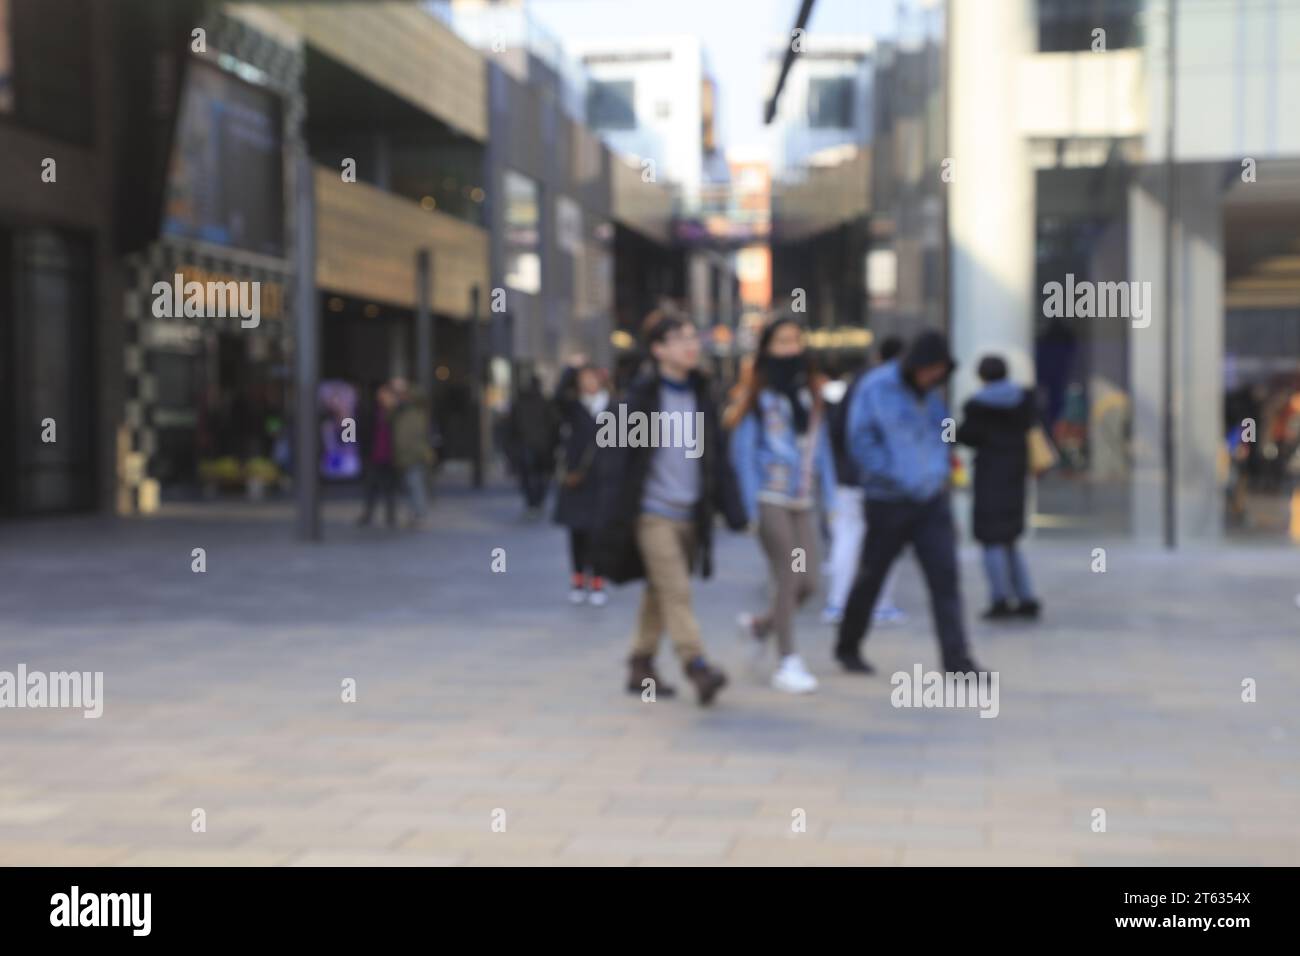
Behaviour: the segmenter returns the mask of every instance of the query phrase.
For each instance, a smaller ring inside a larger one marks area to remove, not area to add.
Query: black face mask
[[[776,391],[787,392],[802,385],[806,366],[803,355],[776,357],[768,355],[763,358],[763,371],[767,384]]]
[[[793,409],[795,430],[799,435],[806,431],[808,423],[808,415],[798,392],[807,382],[807,362],[802,354],[784,357],[764,356],[762,362],[762,369],[768,387],[785,395],[789,400]]]

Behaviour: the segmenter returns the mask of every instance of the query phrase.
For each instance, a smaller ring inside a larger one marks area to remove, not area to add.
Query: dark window
[[[0,113],[12,113],[24,125],[60,139],[87,144],[91,136],[90,30],[92,13],[86,0],[0,0],[0,73]]]
[[[808,123],[811,128],[853,128],[854,87],[852,78],[844,77],[835,78],[814,78],[809,81],[808,94]]]
[[[1142,45],[1141,20],[1145,0],[1038,0],[1039,48],[1040,52],[1075,52],[1092,51],[1094,43],[1094,30],[1101,29],[1105,31],[1104,50],[1112,50],[1135,47]]]
[[[607,82],[594,81],[589,85],[587,103],[588,124],[595,130],[628,130],[637,127],[634,104],[635,88],[631,80]]]

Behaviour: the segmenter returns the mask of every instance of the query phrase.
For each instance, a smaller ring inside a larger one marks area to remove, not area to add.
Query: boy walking
[[[644,374],[631,384],[623,397],[629,420],[659,421],[659,413],[669,413],[683,426],[675,432],[683,440],[650,446],[649,441],[606,451],[616,457],[612,512],[601,522],[597,546],[606,575],[615,584],[642,578],[646,581],[629,666],[626,690],[640,694],[651,680],[657,696],[672,697],[676,690],[659,679],[653,663],[663,633],[666,629],[701,705],[708,706],[727,681],[723,672],[707,661],[691,603],[690,574],[697,569],[705,579],[712,575],[712,537],[715,509],[722,510],[730,527],[739,531],[746,523],[735,480],[720,441],[718,413],[705,377],[697,370],[701,345],[694,326],[682,319],[656,312],[646,322],[646,340],[652,361]]]

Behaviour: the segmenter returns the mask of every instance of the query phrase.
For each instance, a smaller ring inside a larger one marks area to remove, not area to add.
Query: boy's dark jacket
[[[983,544],[1003,544],[1012,542],[1024,532],[1027,467],[1027,432],[1038,422],[1033,394],[1004,380],[979,392],[964,405],[964,419],[956,434],[957,441],[975,449],[973,527],[974,537]]]
[[[635,533],[651,459],[657,449],[650,447],[622,448],[601,448],[597,454],[609,456],[614,489],[602,514],[596,534],[597,567],[614,583],[624,583],[643,578],[645,573]],[[712,574],[712,539],[715,511],[721,511],[729,527],[736,531],[745,528],[746,518],[733,472],[728,461],[717,406],[710,392],[709,379],[697,372],[692,372],[689,381],[695,393],[697,408],[704,416],[700,499],[696,502],[693,514],[696,553],[691,556],[691,569],[698,568],[705,579]],[[628,416],[640,411],[648,415],[659,411],[660,382],[652,370],[633,381],[619,400],[627,405]],[[616,401],[609,410],[617,414]]]

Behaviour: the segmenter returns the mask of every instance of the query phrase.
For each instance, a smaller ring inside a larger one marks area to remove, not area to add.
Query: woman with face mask
[[[823,508],[834,502],[835,474],[825,419],[820,380],[804,352],[802,331],[794,319],[782,318],[769,324],[761,336],[757,355],[741,382],[724,422],[731,431],[730,456],[750,522],[757,520],[759,538],[769,564],[773,602],[765,613],[740,615],[741,632],[761,661],[771,636],[775,636],[780,661],[771,681],[774,688],[791,694],[815,691],[817,682],[796,651],[793,630],[793,613],[816,592],[818,564],[818,497]]]

